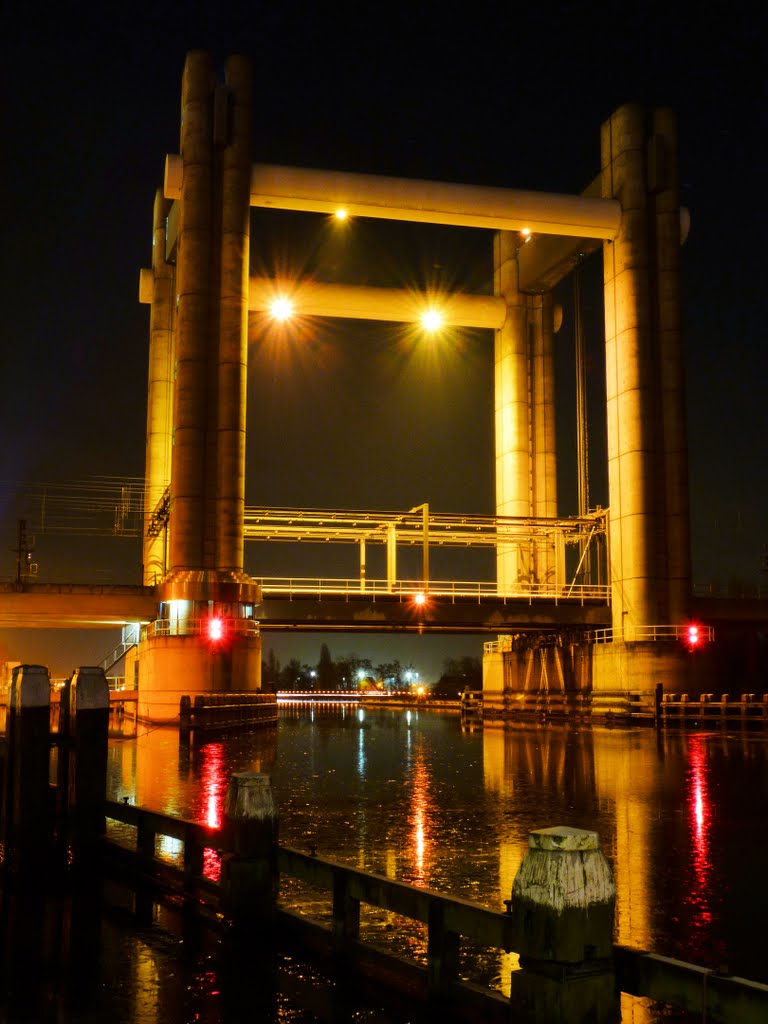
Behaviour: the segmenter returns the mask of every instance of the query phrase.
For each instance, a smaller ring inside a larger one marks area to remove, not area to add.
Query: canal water
[[[545,725],[464,729],[458,715],[417,710],[319,706],[282,710],[278,729],[211,741],[186,751],[173,731],[161,729],[110,741],[109,796],[216,826],[221,823],[225,788],[233,770],[269,771],[280,812],[280,842],[502,910],[533,829],[555,825],[583,826],[598,832],[617,884],[616,941],[768,982],[764,943],[755,940],[768,916],[765,870],[768,845],[768,734],[756,731],[705,732]],[[137,937],[109,924],[103,931],[96,1007],[110,1007],[111,1024],[232,1020],[221,998],[221,980],[210,956],[182,957],[173,942],[163,943],[154,931]],[[382,1016],[379,1006],[331,997],[322,1013],[291,1000],[290,985],[302,983],[320,999],[325,983],[306,966],[284,961],[277,966],[285,982],[272,1004],[249,1019],[260,1022],[414,1020],[412,1013]],[[364,918],[365,935],[391,949],[423,959],[424,934],[394,927],[384,914]],[[464,976],[508,990],[514,954],[470,952],[463,966]],[[624,996],[621,1021],[642,1024],[700,1019]],[[297,891],[291,897],[306,910],[328,913],[311,894]],[[99,1020],[81,1015],[51,1017],[59,1022]]]

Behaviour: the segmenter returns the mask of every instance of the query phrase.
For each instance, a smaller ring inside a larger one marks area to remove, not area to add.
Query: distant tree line
[[[327,646],[324,642],[320,647],[319,661],[315,664],[302,663],[297,659],[292,659],[282,666],[271,648],[262,662],[262,689],[272,691],[338,691],[374,688],[389,692],[408,690],[417,685],[427,685],[411,665],[402,665],[398,659],[374,664],[371,660],[351,653],[334,661]],[[482,683],[482,672],[480,660],[471,656],[457,659],[447,658],[444,662],[443,672],[439,680],[428,688],[433,695],[455,699],[464,688],[479,689]]]

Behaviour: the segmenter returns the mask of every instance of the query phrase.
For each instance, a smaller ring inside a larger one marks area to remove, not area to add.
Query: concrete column
[[[177,256],[176,382],[174,400],[174,443],[172,473],[172,502],[170,526],[170,568],[175,571],[213,568],[212,545],[204,546],[204,498],[206,494],[208,382],[212,368],[209,364],[211,303],[210,288],[212,191],[212,120],[211,97],[213,82],[209,56],[196,50],[187,55],[182,82],[181,154],[183,165]]]
[[[228,131],[227,142],[221,152],[221,255],[219,313],[217,474],[216,489],[216,569],[241,573],[243,568],[243,530],[245,491],[245,459],[250,217],[250,193],[251,73],[249,61],[242,57],[228,57],[225,68],[226,89],[221,102],[224,113],[217,102],[215,132]]]
[[[649,147],[649,187],[652,194],[655,231],[655,259],[657,290],[656,312],[661,398],[661,423],[663,435],[664,482],[666,528],[666,576],[668,583],[667,621],[678,625],[687,617],[691,590],[690,537],[687,441],[685,410],[684,366],[681,333],[680,259],[680,214],[676,124],[674,115],[669,109],[658,109],[653,112],[651,137]]]
[[[158,189],[155,198],[153,216],[152,267],[149,273],[142,271],[141,288],[147,287],[151,304],[149,358],[143,548],[143,580],[145,585],[153,585],[164,577],[166,566],[166,529],[150,530],[153,517],[170,485],[173,431],[175,284],[175,267],[166,262],[166,221],[170,204]]]
[[[530,348],[532,411],[533,428],[532,433],[532,495],[533,515],[537,517],[557,517],[557,507],[555,402],[553,302],[551,292],[527,297]],[[535,581],[541,585],[553,585],[556,580],[557,559],[549,541],[536,542],[535,565]]]
[[[531,416],[527,326],[525,299],[519,292],[517,254],[519,236],[514,232],[500,231],[494,237],[494,293],[504,298],[507,304],[507,317],[502,327],[495,332],[495,436],[496,458],[496,513],[500,516],[530,516],[532,511],[531,450]],[[504,593],[517,589],[520,583],[531,579],[531,552],[526,548],[510,544],[499,546],[497,553],[497,577],[499,593]]]
[[[533,322],[532,340],[533,416],[533,449],[534,459],[533,482],[533,514],[538,517],[557,517],[557,507],[555,400],[554,349],[554,310],[551,292],[529,297],[529,313]]]
[[[602,127],[602,196],[620,199],[622,211],[621,227],[614,241],[604,243],[604,278],[606,345],[607,432],[610,510],[609,543],[613,628],[617,638],[637,625],[659,623],[659,547],[664,519],[658,489],[658,461],[657,431],[659,411],[655,384],[649,285],[648,207],[645,174],[645,136],[643,111],[629,104],[616,111]]]

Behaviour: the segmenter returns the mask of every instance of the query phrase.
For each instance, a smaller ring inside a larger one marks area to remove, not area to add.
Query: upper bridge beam
[[[621,217],[620,205],[616,200],[362,174],[254,163],[251,173],[251,206],[333,214],[342,207],[348,215],[446,225],[611,240],[618,234]],[[165,194],[170,200],[181,196],[182,168],[180,156],[170,155],[166,159]]]

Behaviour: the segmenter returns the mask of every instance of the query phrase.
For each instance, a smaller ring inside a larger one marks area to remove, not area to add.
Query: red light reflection
[[[692,924],[694,929],[699,929],[711,923],[713,916],[710,899],[711,889],[711,877],[713,869],[710,845],[710,836],[712,820],[711,798],[709,788],[706,742],[704,737],[692,736],[689,742],[689,759],[688,778],[690,787],[688,800],[691,825],[693,864],[695,881],[687,901],[696,909],[696,916]]]
[[[200,748],[200,806],[196,809],[195,820],[213,829],[220,829],[222,825],[224,800],[227,783],[222,743],[209,743]],[[204,876],[213,881],[218,881],[220,874],[220,856],[213,849],[205,849],[204,854]]]

